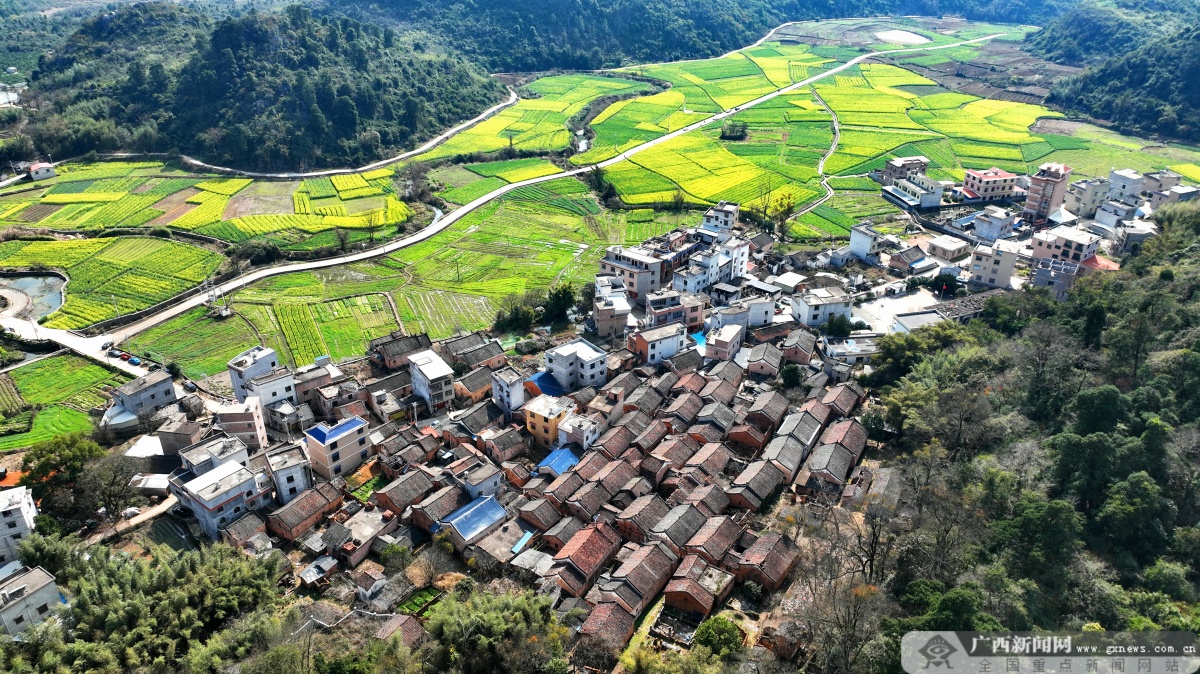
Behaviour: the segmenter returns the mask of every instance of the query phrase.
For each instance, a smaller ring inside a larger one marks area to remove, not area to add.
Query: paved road
[[[229,295],[253,283],[282,274],[314,270],[381,257],[426,240],[446,230],[471,212],[512,191],[563,177],[580,175],[592,170],[593,166],[586,166],[564,172],[505,185],[468,203],[418,232],[365,251],[314,261],[283,264],[259,269],[220,285],[219,292]],[[907,48],[866,53],[838,66],[682,128],[637,146],[594,166],[608,167],[683,135],[721,121],[741,111],[795,91],[850,68],[868,59],[895,53],[942,50],[985,41],[1004,35],[996,34],[945,45]],[[103,356],[100,346],[110,339],[118,344],[147,329],[202,305],[206,299],[207,293],[202,293],[144,319],[113,331],[110,335],[88,338],[66,331],[49,329],[39,326],[32,328],[30,322],[0,318],[0,326],[11,327],[20,335],[32,338],[31,330],[36,330],[42,339],[50,339],[78,352],[94,356]],[[122,369],[134,368],[122,362]]]
[[[118,520],[113,527],[102,525],[99,530],[86,538],[84,542],[88,545],[93,545],[104,541],[161,515],[179,502],[174,495],[170,495],[160,503],[152,508],[143,510],[133,518]]]

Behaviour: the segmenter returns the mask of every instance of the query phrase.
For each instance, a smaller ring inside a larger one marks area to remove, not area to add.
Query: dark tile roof
[[[520,517],[535,526],[541,531],[547,531],[561,520],[562,516],[552,504],[544,498],[539,498],[522,505],[519,511]]]
[[[671,540],[676,546],[682,548],[700,528],[706,520],[705,516],[696,508],[689,504],[682,504],[672,509],[657,523],[652,527],[651,533],[660,534]]]
[[[489,341],[482,345],[458,355],[469,367],[474,367],[484,362],[504,354],[504,349],[500,344],[494,341]]]
[[[560,544],[564,544],[570,539],[583,527],[583,522],[572,516],[565,516],[554,525],[549,528],[542,538],[557,540]]]
[[[612,461],[591,478],[594,481],[601,483],[610,494],[616,494],[626,483],[638,476],[637,469],[625,461]]]
[[[698,394],[686,391],[677,395],[663,411],[663,416],[678,418],[684,428],[694,422],[697,416],[704,407],[704,402]]]
[[[703,375],[695,372],[691,372],[682,376],[672,389],[673,394],[682,391],[687,391],[698,394],[708,382]]]
[[[735,424],[736,418],[736,413],[726,405],[716,402],[712,402],[704,406],[700,411],[697,417],[698,423],[712,423],[727,433]]]
[[[426,334],[421,334],[397,337],[375,344],[375,349],[383,356],[388,358],[402,356],[431,348],[432,343]]]
[[[699,394],[706,402],[718,402],[727,405],[731,403],[737,394],[737,386],[723,379],[718,378],[714,379],[711,378]]]
[[[710,375],[716,377],[723,379],[731,383],[739,383],[744,373],[743,369],[738,365],[732,361],[721,361],[710,370]]]
[[[589,482],[581,487],[572,494],[567,503],[592,517],[599,513],[603,505],[611,499],[612,495],[601,482]]]
[[[698,443],[720,442],[726,435],[722,429],[715,425],[710,423],[698,423],[692,425],[686,430],[686,434]]]
[[[772,426],[778,425],[787,414],[789,404],[786,397],[775,390],[757,395],[747,414],[751,416],[760,415],[771,422]]]
[[[488,340],[481,334],[477,332],[457,337],[453,337],[440,341],[439,346],[447,352],[454,355],[458,355],[476,348],[483,345]]]
[[[696,507],[703,513],[709,516],[714,516],[724,513],[729,505],[729,498],[724,488],[716,484],[709,484],[698,487],[687,494],[682,501],[682,503],[690,504]]]
[[[390,392],[406,388],[411,386],[411,374],[408,368],[405,367],[390,375],[370,382],[365,385],[369,392],[373,394],[382,391]]]
[[[415,469],[398,477],[392,482],[376,493],[385,496],[398,507],[404,508],[417,502],[434,487],[433,481],[427,476],[423,470]]]
[[[651,415],[639,409],[630,412],[626,412],[620,419],[613,423],[613,427],[625,427],[632,431],[635,436],[639,435],[647,429],[654,421]]]
[[[668,367],[673,371],[677,373],[684,373],[693,372],[699,368],[703,362],[703,356],[695,349],[688,349],[683,352],[667,360]]]
[[[374,634],[374,638],[384,640],[399,632],[401,641],[408,647],[412,648],[424,638],[425,632],[421,624],[415,617],[405,614],[397,614],[390,619]]]
[[[662,396],[667,396],[672,387],[679,381],[679,376],[672,372],[667,372],[657,377],[652,379],[647,382]]]
[[[271,513],[271,516],[276,517],[286,528],[291,529],[301,524],[316,513],[320,512],[341,498],[340,492],[331,484],[327,482],[320,482],[300,494],[290,502]]]
[[[643,385],[637,389],[625,399],[624,405],[628,406],[633,405],[639,410],[649,415],[653,415],[663,401],[663,396],[651,386],[647,385]]]
[[[580,633],[586,635],[596,635],[608,642],[612,648],[617,649],[623,646],[634,629],[635,618],[617,603],[613,602],[600,602],[591,612],[580,628]]]
[[[760,460],[748,465],[734,480],[732,484],[731,492],[738,489],[745,489],[750,491],[761,501],[767,498],[783,480],[783,476],[777,467],[766,461]]]
[[[632,445],[645,452],[650,450],[659,444],[669,431],[667,425],[656,420],[656,421],[648,425],[646,429],[633,440]]]
[[[778,370],[782,359],[782,353],[780,349],[769,342],[752,346],[747,362],[751,365],[758,363],[763,363]]]
[[[789,333],[782,345],[783,349],[788,349],[795,348],[811,355],[815,351],[817,335],[814,333],[804,329],[798,329]]]
[[[486,367],[479,367],[472,370],[454,382],[460,384],[470,392],[475,393],[491,387],[491,370]]]
[[[843,416],[849,416],[865,395],[863,389],[854,382],[844,382],[831,388],[822,399],[823,403],[830,406]]]
[[[634,432],[627,427],[623,426],[619,426],[611,428],[601,435],[597,441],[593,446],[602,451],[607,455],[611,457],[616,457],[621,455],[625,450],[629,448],[635,437]]]
[[[805,400],[799,409],[800,412],[806,412],[813,416],[818,422],[822,429],[827,426],[834,413],[832,409],[827,405],[815,399]]]
[[[780,426],[777,432],[779,436],[789,436],[797,440],[807,448],[814,446],[821,432],[822,427],[818,419],[808,412],[797,412],[786,416]]]
[[[781,435],[775,437],[769,442],[761,455],[761,459],[775,463],[785,474],[785,479],[790,480],[802,466],[806,455],[807,447],[800,441],[789,435]]]
[[[596,572],[611,559],[621,544],[621,537],[614,527],[604,523],[592,523],[578,530],[553,558],[558,561],[569,561],[578,569],[589,575]]]
[[[657,494],[647,494],[637,498],[619,514],[618,519],[632,521],[642,532],[647,532],[665,516],[670,510],[666,503]]]
[[[456,426],[462,429],[466,435],[473,436],[477,435],[490,425],[504,417],[504,411],[488,398],[472,405],[463,415],[452,422],[452,426]]]
[[[689,540],[686,545],[689,552],[695,552],[715,563],[719,562],[740,537],[742,529],[731,517],[724,515],[708,518],[704,523]]]
[[[567,499],[579,489],[585,482],[584,478],[573,471],[562,474],[551,483],[547,487],[543,494],[554,496],[559,503],[566,503]]]
[[[844,482],[854,464],[854,458],[852,454],[841,446],[833,444],[822,444],[815,449],[804,466],[810,473],[821,474],[838,483]]]
[[[436,522],[441,520],[456,510],[466,505],[469,501],[468,495],[458,485],[450,485],[431,494],[413,508],[424,513],[431,521]]]
[[[604,456],[601,452],[592,450],[583,455],[573,469],[585,480],[591,480],[597,473],[611,462],[608,458]]]
[[[861,423],[854,419],[842,419],[827,428],[821,438],[821,444],[835,444],[840,445],[856,457],[861,456],[866,447],[867,437],[867,431]]]
[[[741,554],[741,565],[759,568],[764,576],[771,579],[777,584],[782,582],[794,566],[798,558],[798,552],[787,538],[776,532],[769,531],[759,536],[755,543]]]
[[[724,443],[712,442],[703,445],[685,462],[684,466],[695,466],[700,468],[711,477],[724,473],[733,454]]]

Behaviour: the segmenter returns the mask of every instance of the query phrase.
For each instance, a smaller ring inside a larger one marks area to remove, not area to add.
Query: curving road
[[[384,256],[426,240],[444,231],[468,214],[511,191],[564,177],[582,175],[596,166],[608,167],[683,135],[721,121],[741,111],[795,91],[850,68],[866,60],[889,54],[947,49],[989,40],[1006,34],[998,33],[991,35],[945,45],[907,48],[866,53],[840,65],[674,131],[630,149],[598,164],[506,185],[472,201],[417,232],[372,249],[327,259],[278,265],[259,269],[217,286],[219,292],[228,295],[258,281],[282,274],[320,269]],[[147,329],[204,304],[208,294],[201,293],[153,315],[114,331],[108,336],[85,337],[73,332],[36,326],[27,321],[0,318],[0,325],[13,330],[24,337],[49,339],[81,353],[102,356],[101,345],[110,340],[119,343]],[[317,174],[288,174],[297,177]],[[124,369],[133,369],[124,362]],[[442,136],[458,131],[453,129]]]

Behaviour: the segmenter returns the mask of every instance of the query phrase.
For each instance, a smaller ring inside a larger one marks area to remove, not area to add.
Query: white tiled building
[[[814,289],[791,298],[793,318],[802,325],[813,327],[818,327],[826,323],[834,316],[843,316],[849,320],[853,303],[850,296],[845,290],[835,287]]]
[[[544,355],[545,368],[565,390],[569,392],[588,387],[600,388],[607,380],[606,353],[586,340],[581,338],[547,350]]]
[[[17,560],[17,549],[21,541],[35,530],[34,519],[38,513],[30,490],[25,487],[15,487],[0,492],[0,565]]]

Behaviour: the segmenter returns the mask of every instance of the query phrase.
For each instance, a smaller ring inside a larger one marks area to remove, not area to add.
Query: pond
[[[60,308],[63,302],[63,289],[65,282],[61,277],[50,275],[31,275],[27,276],[0,277],[0,285],[22,292],[30,297],[32,305],[28,311],[35,318],[41,318],[50,314]]]

